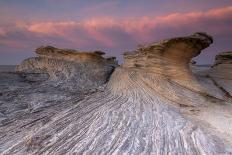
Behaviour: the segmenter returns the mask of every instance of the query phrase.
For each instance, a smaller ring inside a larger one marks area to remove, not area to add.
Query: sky
[[[18,64],[24,59],[35,55],[34,51],[38,47],[44,45],[49,45],[61,48],[68,48],[82,51],[101,50],[112,56],[117,56],[120,62],[122,62],[122,58],[121,54],[127,51],[131,51],[136,49],[137,45],[146,44],[169,38],[181,36],[189,35],[195,32],[206,32],[214,37],[214,44],[202,52],[202,54],[196,58],[197,64],[209,64],[213,63],[215,55],[221,52],[228,51],[232,51],[232,0],[137,0],[45,0],[0,0],[0,65],[13,65]]]

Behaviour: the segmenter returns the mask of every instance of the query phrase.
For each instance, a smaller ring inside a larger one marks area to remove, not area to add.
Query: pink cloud
[[[7,32],[2,28],[0,26],[0,36],[5,36]]]
[[[207,16],[221,19],[229,16],[231,17],[232,7],[232,6],[228,6],[230,7],[221,8],[213,9],[205,13],[206,15]]]
[[[194,32],[195,31],[206,31],[214,35],[227,35],[232,33],[231,26],[232,28],[232,6],[214,9],[206,12],[175,13],[164,16],[156,17],[149,17],[145,16],[140,18],[127,18],[117,19],[110,17],[94,18],[79,22],[77,21],[65,21],[57,22],[53,21],[47,22],[32,22],[28,23],[18,22],[13,26],[9,27],[0,27],[0,40],[1,44],[6,44],[11,41],[17,42],[14,33],[21,33],[25,34],[24,36],[34,37],[35,38],[34,42],[42,40],[49,40],[58,44],[65,41],[77,46],[78,47],[98,46],[112,48],[116,48],[124,46],[127,41],[131,46],[140,42],[148,42],[160,39],[167,36],[172,36],[170,33],[177,35]],[[19,41],[19,43],[26,44],[29,39],[28,37],[25,42]],[[9,44],[11,46],[15,45]]]
[[[65,35],[65,31],[69,28],[77,27],[78,25],[78,23],[71,21],[66,21],[64,22],[38,22],[37,24],[37,22],[26,25],[28,31],[31,32],[45,34],[52,34],[61,35]]]

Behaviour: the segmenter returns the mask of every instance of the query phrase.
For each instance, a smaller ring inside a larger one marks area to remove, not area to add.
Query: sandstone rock
[[[223,52],[219,54],[215,57],[215,61],[214,66],[221,64],[231,64],[232,62],[232,52]]]
[[[106,53],[102,51],[94,51],[94,53],[100,55],[104,55]]]
[[[127,53],[124,54],[125,62],[123,65],[124,68],[129,68],[132,70],[133,68],[141,72],[145,72],[150,74],[154,78],[160,79],[155,85],[163,84],[159,87],[157,86],[153,88],[160,92],[166,92],[167,97],[174,101],[178,102],[183,101],[182,104],[184,105],[193,106],[194,103],[200,104],[204,104],[206,102],[203,100],[196,102],[188,99],[181,96],[185,95],[189,96],[190,94],[195,96],[197,94],[191,92],[198,92],[201,94],[206,94],[206,90],[200,85],[193,74],[189,68],[189,63],[193,57],[197,56],[202,50],[210,45],[213,41],[212,37],[204,33],[196,33],[190,36],[174,38],[165,40],[144,46],[140,46],[136,51]],[[185,91],[179,91],[181,86]],[[171,88],[165,88],[166,85]],[[150,81],[146,79],[145,81]],[[202,97],[198,97],[199,99]],[[172,83],[169,82],[172,81]]]
[[[104,61],[104,58],[101,56],[104,55],[104,52],[97,51],[93,52],[89,52],[85,51],[82,52],[70,49],[60,49],[50,46],[45,46],[47,47],[42,46],[38,48],[37,47],[36,52],[39,57],[54,58],[64,60],[80,62],[93,61],[98,61],[96,62],[103,61]]]
[[[209,73],[208,73],[211,78],[218,87],[220,87],[221,90],[225,92],[229,100],[230,99],[232,102],[232,52],[223,52],[219,54],[215,57],[215,62],[214,64],[209,71]]]
[[[37,57],[24,60],[16,69],[17,71],[22,73],[23,77],[30,81],[45,81],[51,84],[57,84],[62,87],[66,87],[67,89],[80,90],[80,91],[95,88],[105,83],[114,69],[117,65],[116,59],[109,61],[101,56],[105,53],[100,51],[90,52],[79,52],[74,50],[64,49],[58,49],[54,47],[48,46],[46,47],[41,47],[36,49]]]
[[[192,73],[188,66],[191,58],[200,54],[201,50],[207,47],[213,42],[211,37],[204,33],[196,33],[192,35],[165,40],[160,42],[141,47],[135,51],[124,54],[125,59],[125,63],[115,69],[106,85],[98,87],[98,91],[79,101],[72,99],[69,102],[58,97],[67,91],[65,91],[55,88],[49,92],[51,97],[54,93],[60,93],[57,97],[57,101],[50,101],[55,104],[60,101],[59,106],[50,106],[34,113],[16,115],[15,113],[20,112],[19,108],[14,108],[19,104],[23,104],[22,100],[17,104],[11,100],[8,103],[6,98],[0,108],[9,110],[1,112],[0,121],[2,117],[4,124],[0,129],[0,153],[3,154],[139,154],[186,154],[190,155],[201,154],[208,154],[212,155],[225,154],[232,154],[232,102],[226,96],[225,88],[218,83],[217,79],[212,79],[212,75],[220,74],[215,68],[224,64],[218,65],[209,70],[205,71],[207,76],[203,76],[197,72]],[[55,57],[56,63],[59,60],[63,63],[80,61],[85,64],[87,59],[80,56],[76,56],[72,52],[68,54],[61,53],[49,47],[49,51],[54,51],[57,53],[50,52],[48,56],[42,56],[45,52],[40,52],[43,64],[49,64],[52,62],[44,63],[44,59],[49,59]],[[61,64],[57,63],[51,67],[45,67],[45,71],[50,74],[49,81],[56,81],[51,77],[52,67],[60,66]],[[42,98],[44,103],[48,97],[42,95],[31,95],[26,99],[37,98]],[[41,90],[29,87],[26,92],[33,90],[39,94]],[[112,64],[114,58],[103,59],[103,61]],[[65,70],[69,65],[61,65],[62,70]],[[227,70],[228,77],[231,78],[231,71]],[[34,67],[25,67],[26,72],[30,68],[36,68],[32,65]],[[25,61],[27,62],[25,66],[29,66],[29,61]],[[76,104],[69,104],[72,100]],[[93,59],[100,56],[98,53]],[[79,70],[74,70],[73,75]],[[58,81],[63,81],[61,77]],[[228,67],[232,64],[227,63]],[[23,69],[25,65],[21,65]],[[43,67],[39,67],[41,71]],[[12,111],[8,109],[16,109]],[[11,97],[16,100],[16,97]]]

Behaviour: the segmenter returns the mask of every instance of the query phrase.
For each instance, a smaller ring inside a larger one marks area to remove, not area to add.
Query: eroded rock
[[[90,89],[95,88],[105,83],[114,69],[117,65],[117,61],[114,59],[107,59],[101,56],[105,53],[100,51],[90,52],[79,52],[74,50],[64,49],[59,49],[49,46],[45,47],[41,47],[36,49],[37,57],[31,58],[24,60],[21,64],[17,66],[16,71],[22,73],[23,77],[28,80],[33,82],[37,81],[42,82],[40,81],[45,81],[48,83],[60,86],[61,87],[74,90],[79,90],[81,91]]]
[[[150,85],[153,85],[154,89],[160,94],[164,95],[175,103],[181,103],[181,105],[196,106],[193,104],[204,104],[205,100],[200,97],[196,97],[202,93],[203,96],[207,94],[207,90],[202,87],[196,79],[192,72],[189,68],[189,63],[192,58],[200,54],[202,50],[208,46],[213,43],[213,38],[205,33],[196,33],[189,36],[169,39],[158,42],[145,46],[141,46],[135,51],[124,53],[125,63],[123,64],[123,68],[129,68],[130,71],[135,70],[136,72],[140,72],[141,76],[148,74],[144,80]],[[188,96],[195,96],[199,102],[196,102],[189,97],[183,98],[183,95]],[[148,78],[148,76],[152,79],[154,79],[152,83]]]
[[[56,101],[51,101],[52,105],[39,111],[33,113],[21,115],[15,115],[20,110],[8,111],[9,115],[5,115],[5,112],[1,112],[0,119],[5,123],[0,129],[0,153],[5,154],[139,154],[208,154],[212,155],[225,154],[232,154],[232,112],[232,102],[225,97],[225,92],[221,89],[221,85],[212,81],[211,76],[217,73],[215,66],[210,70],[205,71],[204,77],[196,71],[193,74],[189,68],[190,60],[213,42],[211,37],[204,33],[196,33],[190,36],[174,38],[141,47],[133,52],[125,54],[125,63],[115,69],[105,87],[101,86],[99,91],[93,93],[80,101],[71,98],[68,103],[58,96]],[[32,60],[33,67],[28,67],[31,61],[27,61],[22,66],[26,71],[30,68],[35,68],[36,64],[50,64],[45,66],[46,73],[49,73],[49,82],[42,82],[45,87],[53,81],[63,81],[73,76],[68,76],[64,78],[53,78],[53,74],[58,70],[51,67],[59,66],[62,61],[65,65],[60,67],[62,74],[67,75],[65,69],[70,70],[66,62],[76,63],[79,60],[86,65],[86,58],[77,56],[72,52],[68,54],[50,47],[48,47],[48,57],[43,50],[38,53],[42,54],[36,59],[41,59],[41,63],[36,60]],[[33,89],[37,93],[42,93],[37,96],[45,101],[50,98],[43,95],[43,93],[51,95],[56,91],[63,97],[68,96],[67,92],[54,87],[52,91],[46,92],[42,92],[48,89],[41,90],[29,87],[26,92],[30,94]],[[110,58],[105,60],[112,65],[116,58]],[[102,52],[94,52],[98,55],[92,59],[102,56]],[[16,107],[16,104],[4,104],[1,105]],[[54,52],[56,57],[53,63],[53,56]],[[75,76],[77,71],[73,68],[74,74]],[[20,118],[13,116],[21,116],[21,120]],[[223,70],[222,64],[220,64],[221,68]],[[32,83],[33,86],[38,83]],[[27,95],[23,96],[27,99]],[[23,104],[20,100],[19,104]],[[226,74],[231,77],[229,73]]]
[[[228,100],[229,98],[232,102],[232,52],[223,52],[219,54],[215,57],[215,62],[214,64],[209,71],[208,75],[209,75],[216,85],[218,85],[219,88],[227,94]]]
[[[232,51],[228,52],[223,52],[217,55],[216,54],[214,66],[216,66],[220,64],[232,64]]]

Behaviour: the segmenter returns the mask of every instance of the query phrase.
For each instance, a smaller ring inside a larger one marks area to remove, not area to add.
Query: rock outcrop
[[[173,103],[180,103],[187,106],[193,106],[196,104],[204,104],[206,100],[202,100],[197,102],[191,100],[191,98],[184,98],[181,96],[185,95],[189,96],[196,95],[206,95],[206,90],[202,87],[201,87],[189,68],[189,63],[193,57],[199,55],[202,50],[210,45],[213,41],[212,37],[204,33],[196,33],[190,36],[182,37],[170,39],[165,40],[145,46],[139,48],[135,51],[124,54],[125,64],[123,64],[123,68],[127,68],[141,72],[140,74],[143,75],[149,74],[150,78],[154,79],[152,84],[147,78],[143,80],[149,82],[148,85],[154,85],[154,88],[158,94],[165,94],[165,97],[176,102]],[[162,86],[159,86],[161,82]]]
[[[214,64],[209,71],[208,75],[209,75],[216,85],[217,85],[226,93],[228,98],[232,101],[232,52],[223,52],[221,53],[215,57],[215,62]]]
[[[228,52],[223,52],[217,55],[216,54],[214,66],[216,66],[220,64],[232,64],[232,51]]]
[[[77,91],[80,90],[80,91],[92,89],[97,87],[105,83],[114,69],[118,65],[115,59],[112,60],[102,57],[105,53],[100,51],[92,52],[79,52],[74,50],[64,49],[59,49],[49,46],[46,47],[41,47],[36,49],[37,57],[31,58],[24,60],[18,67],[17,65],[16,71],[21,73],[24,78],[30,81],[36,82],[40,82],[45,81],[51,84],[57,85],[63,88],[70,89]]]
[[[221,63],[209,69],[202,72],[198,70],[192,73],[189,67],[190,60],[211,44],[214,40],[208,34],[202,33],[196,33],[190,36],[180,37],[166,40],[138,48],[135,52],[124,53],[125,63],[114,70],[105,88],[85,97],[80,101],[74,101],[75,104],[68,104],[62,100],[59,107],[54,106],[50,106],[38,112],[26,114],[0,127],[0,152],[3,154],[186,154],[190,155],[201,154],[208,154],[212,155],[225,154],[232,154],[232,102],[225,87],[218,83],[218,78],[214,77],[219,74],[216,67],[221,66],[220,70],[224,70],[225,64],[229,67],[230,63]],[[65,54],[57,52],[63,56],[55,59],[66,62],[72,60],[72,62],[80,59],[73,57],[71,53]],[[40,51],[41,59],[53,59],[54,49],[52,52],[43,57],[46,52]],[[46,71],[49,76],[48,81],[54,81],[53,71]],[[115,58],[103,59],[103,61],[111,64],[115,62]],[[29,61],[26,61],[26,65],[21,65],[21,71],[36,67],[25,67]],[[231,71],[227,70],[227,82],[231,82]],[[94,55],[100,56],[103,52],[97,51]],[[2,114],[10,118],[10,111],[8,115]],[[58,75],[58,81],[62,81]]]

